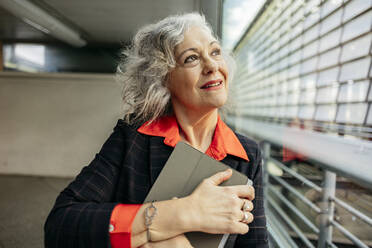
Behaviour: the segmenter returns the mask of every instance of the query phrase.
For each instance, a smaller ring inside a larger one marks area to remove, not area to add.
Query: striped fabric
[[[113,132],[94,159],[88,166],[84,167],[78,176],[59,195],[52,210],[49,215],[44,226],[45,236],[45,248],[63,248],[78,247],[101,248],[110,246],[108,228],[112,210],[118,203],[137,204],[142,203],[174,148],[164,145],[162,137],[149,136],[136,132],[137,126],[130,126],[119,120]],[[268,239],[263,204],[261,156],[257,144],[243,136],[236,134],[238,138],[247,152],[250,162],[246,162],[242,159],[228,155],[222,162],[243,173],[253,180],[256,194],[256,198],[253,202],[255,208],[252,212],[256,218],[250,225],[250,231],[245,235],[231,235],[226,247],[244,248],[249,247],[268,247]]]

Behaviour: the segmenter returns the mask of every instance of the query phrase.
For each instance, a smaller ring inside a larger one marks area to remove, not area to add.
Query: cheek
[[[227,65],[225,61],[221,61],[220,68],[220,70],[227,82],[229,79],[229,73]]]
[[[189,88],[190,90],[189,80],[190,82],[189,75],[186,73],[178,71],[177,72],[171,73],[169,79],[167,86],[171,94],[177,97],[183,96],[183,95],[187,94],[188,90]]]
[[[182,76],[184,80],[188,82],[190,84],[194,82],[196,78],[200,77],[201,73],[201,67],[200,65],[196,65],[196,66],[189,68],[188,68],[184,71]]]
[[[178,82],[180,86],[185,92],[190,92],[194,91],[200,79],[200,75],[201,75],[199,68],[195,67],[193,68],[188,68],[188,70],[183,71],[182,75],[179,75],[178,79],[180,80]]]

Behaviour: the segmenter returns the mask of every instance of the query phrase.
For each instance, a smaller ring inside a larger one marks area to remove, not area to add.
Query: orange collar
[[[211,143],[209,147],[205,153],[209,156],[219,161],[225,158],[228,154],[236,156],[249,161],[247,154],[245,150],[238,139],[234,133],[220,118],[218,115],[218,119],[213,138]],[[164,142],[167,146],[175,147],[176,145],[181,139],[179,132],[179,127],[175,116],[165,116],[149,124],[147,122],[140,127],[137,131],[147,135],[165,137]]]

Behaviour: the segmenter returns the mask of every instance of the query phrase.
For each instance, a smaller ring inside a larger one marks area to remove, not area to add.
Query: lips
[[[203,89],[206,89],[219,86],[222,84],[222,80],[213,80],[211,81],[210,81],[206,83],[199,88]]]

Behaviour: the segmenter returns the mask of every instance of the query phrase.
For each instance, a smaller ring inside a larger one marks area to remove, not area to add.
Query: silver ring
[[[244,216],[242,220],[241,221],[241,222],[245,222],[248,221],[249,216],[248,213],[249,212],[244,212]]]
[[[245,211],[249,208],[248,201],[245,201],[243,207],[243,211]]]

